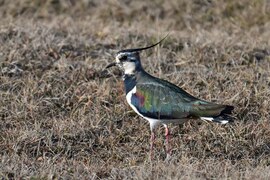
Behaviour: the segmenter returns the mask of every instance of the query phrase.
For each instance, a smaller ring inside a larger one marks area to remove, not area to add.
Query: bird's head
[[[116,56],[115,61],[116,59],[116,64],[124,73],[125,74],[131,75],[138,71],[142,68],[141,65],[140,59],[139,52],[135,51],[134,52],[126,51],[119,51]]]
[[[141,48],[128,49],[122,50],[117,53],[115,58],[115,62],[111,63],[105,68],[109,68],[114,66],[118,66],[124,73],[124,74],[129,75],[135,74],[135,72],[142,70],[142,68],[140,58],[140,54],[139,56],[140,51],[142,51],[153,47],[161,43],[167,36],[166,36],[157,43],[153,44],[153,45]]]

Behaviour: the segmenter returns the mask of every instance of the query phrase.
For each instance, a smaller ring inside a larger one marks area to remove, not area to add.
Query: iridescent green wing
[[[195,117],[206,116],[214,116],[219,115],[226,106],[211,103],[198,99],[192,96],[180,88],[166,81],[159,79],[155,78],[150,81],[143,81],[142,83],[138,82],[136,86],[136,92],[131,97],[131,104],[143,115],[150,118],[159,119],[178,119],[185,118],[193,116]]]
[[[136,107],[137,110],[143,115],[150,118],[159,119],[178,119],[183,118],[189,116],[190,108],[191,107],[188,99],[184,96],[179,93],[174,91],[167,87],[158,84],[150,83],[146,83],[142,84],[136,84],[136,92],[131,97],[131,104]]]

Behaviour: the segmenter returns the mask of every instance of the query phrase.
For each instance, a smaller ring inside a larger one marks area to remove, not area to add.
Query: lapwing
[[[153,76],[147,73],[142,66],[140,56],[140,52],[144,50],[149,49],[161,43],[166,37],[157,43],[143,48],[127,49],[119,51],[116,55],[115,61],[107,66],[106,69],[117,65],[123,73],[123,78],[127,102],[136,113],[148,121],[150,125],[151,134],[150,143],[150,157],[153,158],[153,150],[155,138],[155,128],[160,124],[165,127],[166,145],[167,158],[171,156],[171,150],[169,142],[170,136],[170,132],[168,126],[169,123],[177,124],[181,124],[191,119],[200,120],[205,120],[223,124],[233,121],[233,117],[229,115],[233,112],[234,106],[218,104],[199,99],[191,95],[179,87],[165,80]]]

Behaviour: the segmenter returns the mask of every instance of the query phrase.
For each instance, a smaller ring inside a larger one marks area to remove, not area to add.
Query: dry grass
[[[118,1],[114,0],[102,1],[47,0],[41,1],[21,0],[5,1],[0,1],[0,74],[0,119],[0,176],[6,179],[32,178],[37,179],[72,178],[97,179],[131,179],[266,179],[270,179],[270,128],[269,117],[270,105],[269,101],[270,89],[270,3],[266,0],[213,1],[181,0],[166,1],[158,0],[153,2],[141,1]],[[235,105],[235,115],[238,120],[233,124],[224,126],[202,122],[190,122],[180,127],[173,127],[173,156],[171,162],[164,162],[163,129],[159,129],[156,150],[156,158],[152,163],[148,161],[149,139],[149,127],[147,123],[132,112],[125,101],[124,93],[119,71],[114,69],[110,78],[104,78],[102,71],[107,63],[114,61],[114,53],[120,49],[148,45],[163,37],[169,31],[170,37],[158,48],[142,53],[141,57],[146,70],[153,75],[166,79],[182,87],[189,92],[204,99]]]

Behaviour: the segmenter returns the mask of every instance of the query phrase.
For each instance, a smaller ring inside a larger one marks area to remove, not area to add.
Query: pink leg
[[[150,158],[152,161],[153,157],[154,143],[155,139],[155,133],[153,132],[151,132],[150,145]]]
[[[167,156],[170,155],[171,155],[170,139],[170,132],[168,127],[166,126],[165,125],[165,130],[166,144],[166,150]]]

